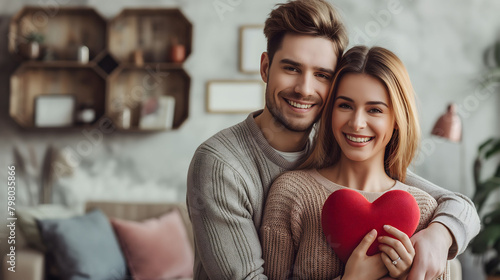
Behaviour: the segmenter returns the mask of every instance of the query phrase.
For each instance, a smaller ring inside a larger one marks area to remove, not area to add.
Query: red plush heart
[[[321,220],[323,230],[328,242],[334,251],[341,260],[346,263],[352,252],[357,246],[366,234],[373,229],[377,230],[378,236],[384,235],[391,236],[383,230],[383,225],[390,225],[407,234],[409,237],[413,235],[418,225],[420,217],[420,211],[417,203],[413,196],[406,191],[398,190],[388,191],[372,203],[371,203],[357,191],[349,189],[342,189],[332,193],[328,198],[323,206]],[[370,247],[366,254],[370,256],[379,252],[378,246],[379,242],[376,240]]]

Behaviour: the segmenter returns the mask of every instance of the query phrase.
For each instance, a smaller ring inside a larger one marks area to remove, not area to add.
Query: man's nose
[[[297,82],[295,89],[295,91],[303,95],[304,96],[309,96],[314,94],[314,89],[313,85],[314,81],[313,79],[314,77],[310,74],[303,73],[298,79]]]

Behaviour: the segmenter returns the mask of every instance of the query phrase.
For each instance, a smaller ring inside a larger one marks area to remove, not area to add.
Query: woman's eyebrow
[[[390,107],[385,103],[381,101],[369,101],[364,104],[369,105],[382,105],[388,108]],[[354,100],[348,97],[344,96],[339,96],[335,99],[342,99],[350,102],[355,103]]]

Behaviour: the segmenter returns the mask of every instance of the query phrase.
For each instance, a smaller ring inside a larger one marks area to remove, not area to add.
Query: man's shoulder
[[[243,136],[243,135],[248,136],[247,134],[250,132],[244,120],[243,122],[237,124],[224,129],[218,132],[209,138],[205,141],[198,147],[197,152],[201,150],[203,151],[207,150],[210,151],[215,149],[218,150],[222,149],[226,150],[231,148],[231,147],[239,145],[239,138]]]
[[[222,130],[212,136],[202,143],[196,150],[193,159],[199,159],[214,160],[230,164],[236,164],[248,160],[251,153],[250,150],[255,151],[257,147],[251,131],[246,122],[247,121],[242,121],[242,122]]]

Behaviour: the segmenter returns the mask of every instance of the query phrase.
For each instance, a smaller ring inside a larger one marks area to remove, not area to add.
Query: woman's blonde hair
[[[296,0],[283,4],[279,4],[270,14],[265,23],[264,32],[267,39],[267,51],[269,58],[269,62],[271,65],[275,52],[280,49],[284,37],[286,33],[316,36],[325,38],[331,40],[334,44],[335,52],[339,60],[348,44],[348,38],[346,30],[339,15],[331,4],[323,0]]]
[[[420,139],[420,128],[418,119],[414,92],[407,71],[400,59],[389,50],[379,47],[368,48],[364,46],[356,46],[345,53],[338,65],[331,90],[324,107],[316,136],[315,145],[311,154],[299,168],[323,168],[336,164],[340,158],[341,152],[340,147],[336,141],[332,129],[332,117],[337,90],[344,75],[352,73],[359,74],[366,74],[378,79],[386,88],[389,95],[390,106],[394,112],[396,125],[392,137],[385,150],[384,165],[387,174],[396,180],[404,181],[406,177],[406,171],[416,153]]]

